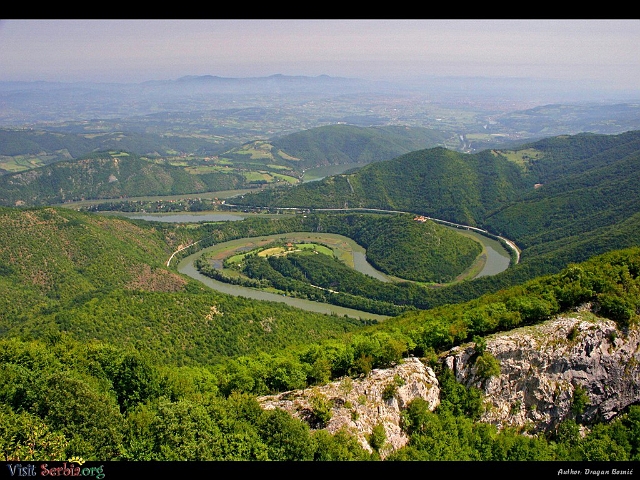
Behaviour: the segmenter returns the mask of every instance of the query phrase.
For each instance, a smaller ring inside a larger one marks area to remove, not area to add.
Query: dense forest
[[[416,151],[389,161],[368,165],[351,174],[333,176],[317,182],[245,195],[233,200],[237,205],[265,205],[281,207],[307,206],[314,208],[378,208],[404,211],[481,228],[514,241],[521,250],[521,265],[495,277],[479,279],[473,283],[451,287],[460,298],[470,299],[478,295],[541,275],[558,272],[566,263],[582,261],[612,249],[635,246],[639,217],[640,132],[634,131],[616,135],[583,134],[548,138],[507,151],[488,150],[473,154],[464,154],[439,148]]]
[[[66,160],[23,172],[0,176],[0,205],[9,206],[22,206],[49,205],[89,199],[108,199],[137,196],[160,195],[193,194],[246,187],[245,177],[233,172],[214,172],[199,174],[193,174],[180,167],[159,164],[125,152],[98,152],[84,157],[78,160]]]
[[[271,139],[270,143],[278,151],[286,152],[288,159],[279,159],[284,163],[301,170],[326,165],[338,164],[369,163],[388,160],[413,151],[444,144],[450,138],[450,134],[437,130],[399,126],[360,127],[346,124],[338,124],[314,128]]]

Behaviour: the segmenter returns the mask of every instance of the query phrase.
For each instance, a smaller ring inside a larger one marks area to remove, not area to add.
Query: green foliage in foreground
[[[1,371],[0,385],[0,454],[4,460],[18,461],[35,460],[67,460],[74,456],[89,460],[365,460],[372,458],[351,436],[343,432],[335,436],[310,431],[309,426],[281,411],[264,411],[251,396],[236,394],[225,397],[218,394],[214,376],[204,368],[173,369],[155,366],[149,359],[132,350],[121,350],[99,342],[83,343],[65,338],[53,343],[0,340]]]
[[[76,456],[85,460],[188,461],[206,460],[211,461],[363,461],[380,459],[378,451],[385,443],[384,431],[376,428],[369,439],[373,454],[364,449],[353,435],[344,430],[331,434],[324,430],[315,430],[282,410],[263,410],[253,396],[236,392],[223,395],[219,389],[220,380],[217,374],[203,367],[168,368],[154,364],[151,359],[133,350],[124,350],[98,342],[78,342],[67,337],[49,343],[0,339],[0,456],[7,461],[64,461]],[[450,374],[439,372],[443,402],[433,413],[421,399],[414,400],[403,414],[403,428],[410,438],[410,444],[386,457],[388,461],[424,460],[533,461],[543,460],[636,461],[640,459],[640,407],[634,406],[610,423],[594,425],[585,437],[580,437],[578,424],[569,418],[547,435],[531,437],[509,428],[499,431],[495,426],[475,422],[481,400],[477,390],[461,387]]]
[[[13,241],[6,245],[0,280],[5,292],[19,292],[28,271],[44,272],[56,281],[33,283],[29,291],[38,295],[27,304],[6,301],[2,325],[6,333],[0,342],[0,450],[6,460],[64,460],[76,455],[86,459],[182,460],[349,460],[376,459],[344,432],[334,436],[317,431],[279,411],[262,411],[254,396],[323,384],[346,375],[356,377],[377,368],[388,367],[410,354],[426,357],[479,336],[537,323],[588,302],[600,317],[613,319],[621,329],[637,328],[640,292],[640,247],[611,252],[582,263],[570,265],[557,274],[539,278],[463,304],[404,314],[370,327],[337,318],[303,313],[294,309],[231,298],[179,281],[176,290],[164,291],[132,274],[123,283],[117,275],[88,275],[85,270],[101,272],[90,254],[102,228],[111,229],[108,243],[134,245],[119,252],[139,267],[163,250],[159,237],[139,237],[140,227],[125,221],[90,217],[71,212],[44,209],[5,213],[4,226]],[[436,412],[428,412],[418,401],[408,409],[406,425],[411,444],[392,455],[390,460],[638,460],[640,414],[635,407],[609,424],[591,426],[591,433],[581,439],[576,421],[569,419],[547,437],[531,437],[477,423],[478,392],[465,389],[439,372],[445,400]],[[74,297],[61,272],[75,272],[86,281],[83,293]],[[55,227],[46,239],[21,237],[30,225]],[[29,241],[41,246],[51,256],[17,255],[7,247],[34,250]],[[377,448],[383,441],[378,431],[370,439]],[[324,332],[312,320],[322,317],[327,323]]]
[[[305,387],[303,379],[310,385],[331,379],[367,373],[373,368],[386,368],[408,355],[427,357],[447,350],[457,345],[495,333],[542,322],[560,313],[571,312],[583,304],[589,304],[598,316],[614,320],[622,331],[632,328],[637,328],[640,308],[640,247],[609,253],[586,262],[569,266],[559,274],[540,278],[463,304],[445,306],[426,311],[411,311],[377,324],[347,333],[339,340],[329,340],[287,349],[288,361],[283,364],[282,375],[277,383],[267,380],[269,368],[278,363],[278,356],[265,355],[261,358],[242,356],[220,366],[227,382],[220,388],[227,393],[236,390],[262,394],[274,388],[284,390]],[[487,376],[497,373],[497,365],[488,357],[482,359]]]

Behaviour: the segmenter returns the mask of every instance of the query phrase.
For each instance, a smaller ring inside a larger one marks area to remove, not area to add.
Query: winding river
[[[283,303],[306,310],[326,314],[332,314],[356,318],[382,320],[389,317],[380,315],[323,303],[285,296],[221,282],[202,275],[194,266],[194,261],[204,253],[213,249],[218,249],[226,243],[239,242],[235,240],[230,242],[226,242],[204,249],[181,260],[178,264],[177,268],[180,273],[187,275],[220,292],[232,295],[265,301],[271,301]],[[483,276],[494,275],[507,269],[510,263],[510,256],[500,242],[472,230],[468,230],[464,233],[472,236],[483,244],[486,261],[481,271],[475,278]],[[155,221],[177,222],[230,221],[242,220],[247,216],[224,213],[188,214],[160,214],[148,215],[132,214],[127,216],[132,218]],[[350,245],[352,253],[353,267],[358,271],[383,281],[389,281],[388,277],[383,273],[373,268],[366,259],[365,250],[351,239],[336,234],[322,234],[333,238],[337,238]],[[308,232],[296,234],[292,233],[286,235],[312,235]],[[276,238],[284,236],[279,233]]]

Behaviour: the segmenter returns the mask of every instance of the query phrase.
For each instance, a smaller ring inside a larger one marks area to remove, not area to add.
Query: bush
[[[477,373],[479,377],[485,380],[494,376],[499,376],[501,372],[500,365],[499,361],[490,353],[486,351],[477,357],[476,362]]]

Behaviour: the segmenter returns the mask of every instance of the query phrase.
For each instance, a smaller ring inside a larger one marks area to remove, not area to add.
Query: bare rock
[[[536,326],[525,327],[486,338],[486,350],[500,362],[500,375],[487,378],[481,377],[475,364],[476,353],[475,344],[463,345],[452,349],[442,356],[442,363],[453,371],[457,380],[465,385],[480,388],[484,394],[485,410],[480,420],[502,427],[506,426],[525,427],[525,431],[535,433],[549,430],[563,420],[573,418],[587,425],[593,422],[610,420],[640,399],[640,332],[637,328],[624,332],[619,330],[615,322],[596,317],[588,313],[575,318],[561,317]],[[572,408],[577,389],[588,397],[587,404],[580,412]]]
[[[379,452],[382,458],[406,444],[409,438],[401,429],[401,412],[414,399],[423,398],[433,411],[439,403],[439,385],[433,370],[422,363],[419,359],[411,357],[390,369],[373,369],[366,377],[353,379],[347,377],[327,385],[257,398],[264,409],[282,408],[298,418],[306,420],[313,429],[323,428],[332,433],[345,429],[355,435],[366,450],[372,451],[368,439],[375,426],[379,424],[383,426],[386,436],[386,443]],[[313,411],[318,408],[313,404],[320,399],[330,403],[330,413],[328,421],[320,421]]]

